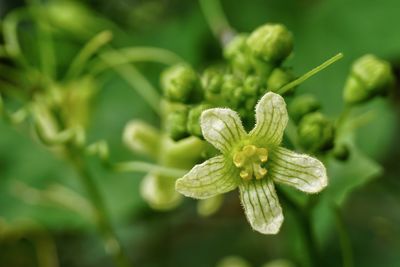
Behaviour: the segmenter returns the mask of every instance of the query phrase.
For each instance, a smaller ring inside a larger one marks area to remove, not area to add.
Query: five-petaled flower
[[[193,167],[185,176],[176,181],[176,190],[186,196],[199,199],[204,199],[233,190],[239,186],[240,198],[248,220],[254,229],[265,234],[274,234],[278,232],[283,221],[282,210],[274,186],[274,182],[289,185],[308,193],[317,193],[327,186],[327,178],[325,166],[318,160],[310,156],[296,153],[279,146],[282,140],[283,134],[288,121],[288,116],[285,101],[280,95],[270,92],[264,95],[256,106],[256,125],[248,134],[244,129],[237,113],[230,109],[222,108],[215,108],[204,111],[201,116],[200,122],[204,138],[218,149],[222,154]]]

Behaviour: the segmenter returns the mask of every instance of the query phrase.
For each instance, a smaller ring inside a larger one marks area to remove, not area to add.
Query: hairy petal
[[[245,213],[249,222],[254,230],[264,234],[274,234],[278,233],[283,221],[283,216],[281,207],[278,200],[272,180],[267,178],[259,180],[244,181],[239,185],[241,202],[245,210]]]
[[[242,125],[242,123],[237,113],[230,109],[222,108],[212,108],[214,109],[209,109],[203,112],[201,116],[201,127],[203,135],[206,140],[213,145],[223,153],[229,152],[233,146],[245,137],[246,133]]]
[[[268,169],[269,175],[274,181],[292,186],[302,191],[309,193],[315,193],[319,192],[327,186],[328,180],[326,170],[322,162],[317,159],[310,156],[293,152],[284,148],[278,147],[272,151],[269,159],[270,163]]]
[[[261,99],[256,106],[256,124],[254,128],[249,134],[258,141],[258,143],[265,145],[278,145],[281,143],[284,131],[286,127],[288,120],[288,115],[285,102],[283,98],[279,95],[271,92],[267,92]]]
[[[189,173],[188,173],[183,177],[177,180],[175,186],[177,191],[186,196],[198,199],[206,199],[232,190],[236,188],[240,179],[239,176],[238,169],[234,167],[233,163],[225,159],[224,156],[220,155],[212,158],[199,165],[194,166]]]

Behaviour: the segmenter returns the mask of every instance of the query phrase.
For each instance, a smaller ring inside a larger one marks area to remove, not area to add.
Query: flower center
[[[236,167],[240,169],[240,177],[245,180],[251,180],[254,175],[256,179],[261,179],[267,174],[267,170],[261,166],[261,164],[267,162],[268,158],[268,150],[265,148],[259,148],[253,145],[247,145],[243,147],[241,151],[237,152],[233,155],[233,162]]]

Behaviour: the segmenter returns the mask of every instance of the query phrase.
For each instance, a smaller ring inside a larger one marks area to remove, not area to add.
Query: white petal
[[[240,180],[238,170],[233,164],[232,162],[228,161],[221,155],[212,158],[199,165],[197,165],[186,175],[176,181],[176,190],[186,196],[198,199],[204,199],[233,190],[237,187]]]
[[[284,148],[278,147],[272,151],[269,161],[268,174],[274,181],[289,185],[308,193],[317,193],[327,186],[328,182],[326,170],[322,162],[310,156],[293,152]]]
[[[218,108],[212,108],[204,111],[201,116],[201,127],[204,138],[222,152],[229,152],[235,144],[236,144],[246,136],[246,133],[242,125],[242,123],[237,113],[230,109]]]
[[[239,185],[240,191],[240,197],[248,220],[254,230],[264,234],[276,234],[279,230],[283,221],[283,217],[282,210],[277,197],[272,180],[267,178],[263,178],[265,179],[257,180],[244,181]]]
[[[279,95],[271,92],[267,92],[261,99],[256,106],[256,126],[250,133],[260,144],[267,145],[278,145],[281,143],[284,131],[286,127],[288,120],[288,115],[285,102],[283,98]]]

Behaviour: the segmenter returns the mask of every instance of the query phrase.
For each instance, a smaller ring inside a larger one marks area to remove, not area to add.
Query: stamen
[[[253,145],[245,145],[240,152],[236,152],[233,156],[233,162],[236,167],[240,168],[240,177],[245,180],[249,180],[253,178],[253,174],[256,179],[262,179],[267,174],[267,170],[261,166],[261,164],[267,162],[268,158],[268,150],[265,148],[258,148]]]

